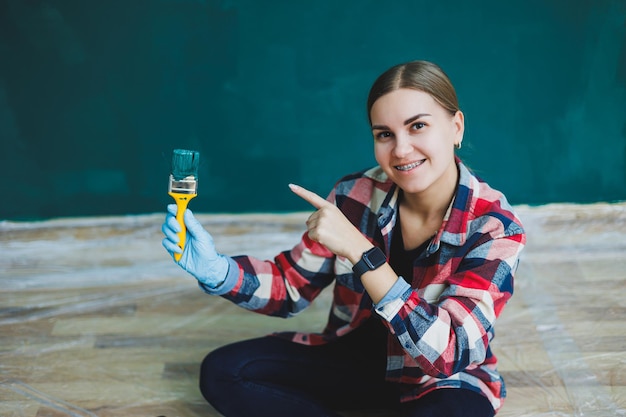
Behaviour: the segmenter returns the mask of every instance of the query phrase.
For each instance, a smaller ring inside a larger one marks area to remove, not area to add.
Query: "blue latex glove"
[[[184,250],[177,246],[179,239],[177,235],[181,228],[176,219],[177,206],[171,203],[167,208],[168,213],[162,226],[162,230],[165,235],[162,244],[172,257],[177,253],[183,252],[178,265],[193,276],[200,282],[211,288],[215,288],[224,282],[228,274],[229,264],[227,257],[216,252],[212,236],[207,232],[189,209],[185,210],[184,217],[187,234]]]

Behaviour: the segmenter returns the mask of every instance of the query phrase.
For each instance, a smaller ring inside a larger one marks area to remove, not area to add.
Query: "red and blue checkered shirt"
[[[525,233],[521,223],[503,195],[472,174],[464,164],[457,160],[460,175],[457,190],[440,229],[427,248],[414,262],[412,278],[406,280],[401,277],[378,305],[373,304],[359,279],[353,275],[351,262],[336,256],[323,246],[309,239],[306,233],[293,249],[281,253],[271,261],[242,256],[232,258],[228,278],[218,289],[202,288],[208,293],[221,295],[242,307],[265,315],[289,317],[302,311],[328,286],[334,282],[333,300],[327,325],[322,333],[284,333],[280,335],[299,343],[314,345],[322,344],[346,334],[358,327],[375,313],[383,318],[389,330],[388,343],[387,380],[401,383],[405,390],[402,401],[410,401],[438,388],[464,388],[480,392],[490,400],[495,410],[499,409],[505,396],[504,382],[496,368],[497,360],[489,347],[494,335],[494,323],[513,292],[514,275],[525,240]],[[389,180],[379,166],[369,170],[344,177],[336,185],[328,197],[365,236],[389,256],[392,232],[397,219],[399,188]]]

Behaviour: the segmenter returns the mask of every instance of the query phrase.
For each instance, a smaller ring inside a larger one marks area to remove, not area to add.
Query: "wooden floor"
[[[189,417],[218,415],[202,398],[197,388],[198,365],[206,353],[222,344],[283,329],[321,329],[328,312],[328,291],[307,311],[290,321],[260,316],[242,310],[221,299],[204,295],[192,279],[173,265],[160,245],[160,215],[57,220],[38,223],[0,223],[0,415],[6,417],[53,417],[68,416]],[[499,416],[603,417],[626,416],[626,204],[582,206],[562,205],[517,208],[528,230],[528,243],[517,278],[515,294],[498,323],[494,347],[510,393]],[[265,258],[291,246],[300,238],[306,213],[284,215],[200,216],[201,221],[213,232],[220,251],[230,254],[248,253]]]

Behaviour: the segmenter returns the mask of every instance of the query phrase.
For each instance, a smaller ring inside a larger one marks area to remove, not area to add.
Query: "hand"
[[[183,253],[177,264],[208,287],[216,288],[225,280],[228,272],[229,263],[226,257],[216,252],[212,236],[207,232],[193,215],[191,211],[187,209],[184,214],[184,222],[187,229],[187,236],[184,251],[177,244],[179,240],[177,235],[181,228],[175,217],[178,208],[174,203],[167,206],[168,213],[162,227],[165,237],[162,242],[163,246],[173,257],[175,253]]]
[[[362,253],[374,246],[367,239],[345,216],[336,206],[318,195],[297,185],[292,184],[288,185],[293,192],[318,209],[310,216],[306,222],[309,237],[313,240],[323,245],[336,255],[345,257],[353,263],[356,263],[361,257]]]

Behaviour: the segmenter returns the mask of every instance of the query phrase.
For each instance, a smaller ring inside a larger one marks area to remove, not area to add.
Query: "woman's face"
[[[455,187],[457,171],[454,156],[454,145],[460,143],[463,137],[464,125],[463,114],[459,111],[453,116],[427,93],[416,90],[403,88],[390,92],[375,101],[370,112],[374,141],[375,159],[391,180],[407,193],[421,193],[441,184],[448,184],[453,181]]]

